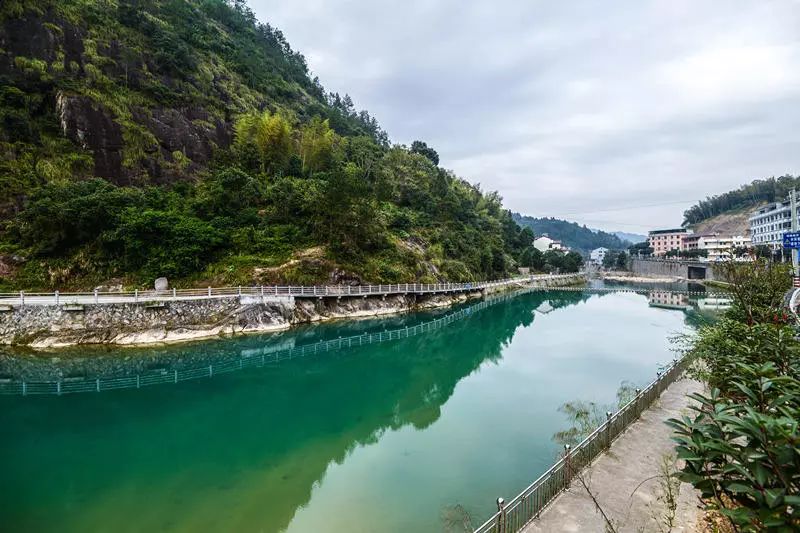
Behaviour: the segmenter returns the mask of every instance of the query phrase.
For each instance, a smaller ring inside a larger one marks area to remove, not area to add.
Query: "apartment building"
[[[720,261],[730,259],[734,257],[734,251],[738,248],[745,248],[751,245],[750,239],[744,236],[733,236],[703,235],[698,242],[698,249],[707,250],[707,259],[710,261]]]
[[[783,234],[791,229],[791,209],[789,199],[781,202],[775,202],[767,205],[759,209],[752,213],[748,220],[750,229],[751,240],[754,245],[765,245],[776,250],[782,247]]]
[[[674,229],[654,230],[649,232],[648,237],[648,244],[653,250],[653,256],[662,256],[671,250],[683,251],[683,242],[686,236],[690,234],[687,229],[681,228]]]

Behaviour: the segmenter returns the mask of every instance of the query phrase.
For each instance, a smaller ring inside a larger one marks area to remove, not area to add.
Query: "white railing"
[[[30,292],[0,293],[0,305],[12,306],[35,305],[69,305],[123,303],[140,303],[180,300],[190,300],[220,298],[238,296],[262,296],[312,298],[404,294],[421,294],[475,291],[494,287],[539,281],[555,281],[568,278],[574,278],[582,274],[543,274],[492,281],[461,283],[447,283],[425,284],[416,283],[365,285],[280,286],[245,286],[216,288],[172,289],[163,291],[143,290],[116,292],[95,291],[91,292]]]

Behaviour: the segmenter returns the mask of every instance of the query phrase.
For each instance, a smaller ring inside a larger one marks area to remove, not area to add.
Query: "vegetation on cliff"
[[[698,224],[721,214],[746,208],[753,208],[763,203],[786,200],[791,189],[800,187],[800,177],[785,175],[778,178],[773,177],[755,180],[748,184],[743,185],[738,189],[710,197],[700,201],[684,212],[684,226]]]
[[[422,141],[395,147],[367,111],[357,112],[350,97],[326,92],[279,30],[258,21],[242,0],[44,0],[34,3],[10,0],[0,5],[0,285],[27,289],[83,287],[100,283],[147,284],[162,274],[185,283],[237,283],[450,280],[457,281],[494,278],[510,273],[531,247],[533,232],[518,227],[496,193],[487,193],[438,166],[438,153]]]

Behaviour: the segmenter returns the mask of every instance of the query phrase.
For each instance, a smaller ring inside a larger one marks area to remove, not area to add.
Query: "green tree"
[[[280,173],[285,169],[291,155],[292,147],[292,128],[289,119],[281,113],[271,113],[267,110],[260,113],[254,112],[241,115],[237,120],[234,126],[235,138],[235,145],[239,150],[246,151],[249,146],[254,146],[259,155],[260,171],[272,174]]]
[[[617,269],[622,270],[627,270],[628,264],[628,259],[627,255],[624,251],[620,251],[616,256],[615,265]]]
[[[333,161],[334,145],[336,141],[336,135],[331,128],[328,120],[315,116],[300,128],[299,151],[303,173],[311,174],[330,167]]]
[[[413,153],[419,154],[425,157],[431,161],[434,165],[438,166],[439,162],[439,155],[434,149],[429,147],[425,142],[417,140],[412,142],[410,150]]]

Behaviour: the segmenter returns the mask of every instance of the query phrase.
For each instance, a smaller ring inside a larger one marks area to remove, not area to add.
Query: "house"
[[[600,248],[593,249],[590,253],[590,261],[598,265],[602,265],[606,255],[608,251],[608,249],[604,247],[598,247]]]
[[[543,234],[542,236],[534,240],[533,244],[535,248],[542,252],[545,252],[549,250],[566,251],[566,247],[564,247],[561,241],[550,238],[547,234]]]

